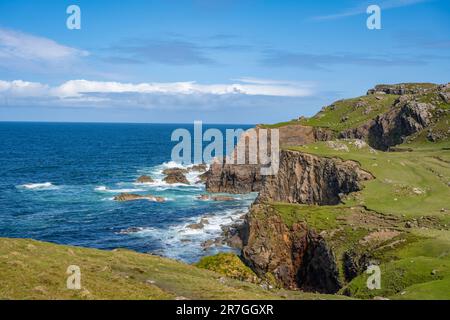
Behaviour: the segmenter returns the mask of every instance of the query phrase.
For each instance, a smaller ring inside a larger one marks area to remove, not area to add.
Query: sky
[[[321,0],[190,0],[108,0],[58,0],[0,0],[0,121],[146,122],[153,123],[189,123],[198,120],[208,123],[273,123],[303,116],[312,116],[324,106],[336,100],[364,95],[369,88],[381,83],[422,82],[445,83],[450,82],[450,0]],[[376,4],[381,8],[381,30],[367,29],[367,6]],[[81,29],[68,29],[66,23],[70,15],[66,11],[70,5],[77,5],[81,11]]]

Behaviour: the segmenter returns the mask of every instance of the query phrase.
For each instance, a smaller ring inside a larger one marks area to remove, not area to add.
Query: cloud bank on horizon
[[[30,105],[30,101],[37,105],[55,106],[98,107],[118,106],[127,107],[148,108],[171,107],[184,107],[195,104],[201,107],[216,106],[216,102],[226,103],[232,107],[234,103],[240,103],[239,97],[248,96],[288,97],[297,98],[311,96],[314,92],[314,84],[277,81],[262,79],[242,78],[230,84],[199,84],[193,81],[189,82],[157,83],[129,83],[82,80],[71,80],[54,87],[37,82],[30,82],[21,80],[7,81],[0,80],[0,98],[11,105]]]
[[[163,1],[147,2],[131,0],[125,15],[123,8],[114,3],[104,6],[98,1],[79,1],[84,19],[81,30],[69,31],[65,26],[65,6],[47,2],[37,5],[29,12],[30,0],[0,2],[0,120],[27,120],[30,114],[35,114],[34,120],[53,119],[54,110],[83,109],[123,109],[132,121],[153,121],[170,122],[175,115],[167,110],[184,110],[181,114],[212,121],[234,122],[243,118],[243,107],[250,122],[274,122],[315,113],[324,105],[338,99],[362,94],[376,83],[419,82],[447,82],[450,71],[449,20],[450,2],[442,0],[378,0],[383,12],[383,30],[369,32],[365,23],[367,2],[350,0],[302,3],[298,1],[229,1],[206,6],[199,2],[176,1],[171,5]],[[86,112],[77,114],[77,121],[91,121],[90,115]],[[74,118],[69,112],[61,111],[58,120]],[[108,122],[110,114],[106,112],[96,117]],[[150,117],[141,110],[153,110]],[[180,10],[172,11],[175,3]]]

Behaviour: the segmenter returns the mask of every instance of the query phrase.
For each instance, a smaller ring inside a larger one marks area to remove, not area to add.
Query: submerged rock
[[[185,227],[187,228],[196,230],[200,229],[203,229],[204,227],[204,223],[200,222],[198,223],[190,224]]]
[[[144,228],[140,227],[130,227],[126,229],[124,229],[119,231],[118,234],[127,234],[136,233],[144,230]]]
[[[115,197],[114,196],[114,200],[117,201],[122,202],[140,200],[145,200],[157,202],[165,202],[165,200],[163,197],[159,197],[151,195],[143,195],[124,193],[122,193]]]

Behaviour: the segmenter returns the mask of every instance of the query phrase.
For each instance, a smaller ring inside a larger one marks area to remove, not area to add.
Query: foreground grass
[[[106,251],[76,247],[59,245],[24,239],[10,239],[0,238],[0,299],[160,299],[218,299],[222,300],[245,299],[336,299],[345,297],[280,290],[265,290],[261,286],[228,278],[220,274],[165,258],[123,250]],[[68,290],[66,286],[67,275],[66,271],[69,265],[78,265],[81,270],[81,290]]]

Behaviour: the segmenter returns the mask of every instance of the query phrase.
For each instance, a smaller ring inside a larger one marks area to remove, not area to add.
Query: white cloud
[[[0,67],[15,70],[21,70],[34,71],[38,70],[46,72],[55,69],[60,69],[66,65],[70,65],[73,61],[89,55],[87,51],[81,50],[60,44],[50,39],[8,29],[0,28]],[[57,68],[48,68],[53,66]]]
[[[10,81],[4,81],[0,80],[0,94],[4,96],[19,97],[34,97],[45,96],[49,94],[49,87],[43,84],[35,82],[29,82],[20,80]]]
[[[138,84],[114,82],[105,82],[82,80],[71,80],[57,87],[52,90],[53,95],[63,98],[68,97],[81,97],[85,94],[94,93],[131,93],[154,94],[165,94],[186,95],[205,94],[218,95],[235,94],[252,95],[275,96],[284,96],[295,97],[308,96],[312,94],[312,89],[310,85],[305,85],[298,83],[267,82],[263,83],[255,83],[243,80],[239,82],[230,84],[199,84],[195,82],[150,83],[142,83]]]
[[[314,95],[314,88],[312,84],[249,78],[244,78],[229,84],[200,84],[196,82],[141,83],[137,84],[129,83],[80,80],[70,80],[58,86],[51,86],[44,84],[19,80],[11,81],[0,81],[0,97],[7,98],[9,105],[29,103],[32,96],[32,103],[61,106],[93,106],[108,107],[119,106],[123,107],[128,106],[151,108],[167,106],[175,107],[190,105],[204,106],[238,104],[245,100],[246,106],[264,98],[300,98]]]

